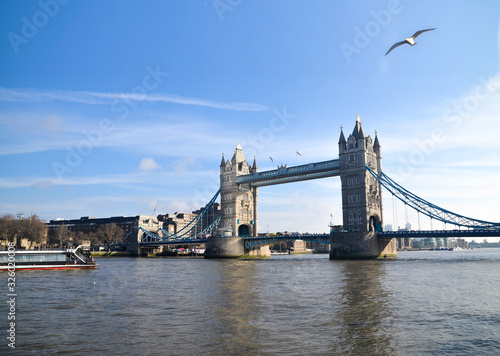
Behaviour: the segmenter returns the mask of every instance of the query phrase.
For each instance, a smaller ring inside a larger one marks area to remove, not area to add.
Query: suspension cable
[[[380,175],[367,166],[366,167],[367,171],[374,176],[381,185],[382,185],[400,200],[409,205],[414,209],[421,212],[431,218],[442,222],[474,228],[489,228],[500,227],[500,223],[495,223],[466,217],[449,211],[427,201],[419,197],[398,184],[388,176],[381,172]]]

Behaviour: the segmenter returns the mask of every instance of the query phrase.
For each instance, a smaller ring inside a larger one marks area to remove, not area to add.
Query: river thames
[[[63,271],[16,271],[16,350],[8,348],[8,304],[0,306],[3,334],[0,354],[39,355],[350,355],[500,355],[500,249],[478,249],[458,251],[430,251],[400,252],[396,261],[330,261],[327,255],[274,256],[267,260],[213,260],[178,258],[99,258],[97,270]],[[1,274],[5,300],[7,300],[7,274]]]

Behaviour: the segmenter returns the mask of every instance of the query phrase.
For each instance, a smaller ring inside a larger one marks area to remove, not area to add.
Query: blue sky
[[[185,211],[205,205],[217,190],[221,153],[230,158],[239,141],[250,164],[255,154],[260,170],[272,169],[282,163],[292,165],[336,158],[341,124],[349,134],[359,113],[366,133],[373,137],[376,129],[382,148],[384,172],[411,191],[433,203],[466,216],[499,222],[500,214],[496,203],[500,200],[499,134],[500,130],[500,1],[485,1],[226,1],[93,1],[43,0],[0,2],[0,214],[37,214],[44,219],[150,214]],[[325,232],[332,213],[335,224],[341,221],[340,179],[332,178],[259,189],[259,231],[277,230]],[[414,228],[418,227],[416,214],[406,214],[401,204],[395,212],[391,197],[385,192],[385,224],[404,226],[407,215]],[[404,45],[385,56],[391,45],[424,28],[437,28],[416,38],[417,46]],[[421,218],[421,228],[430,228],[430,220]],[[435,222],[433,228],[443,227]]]

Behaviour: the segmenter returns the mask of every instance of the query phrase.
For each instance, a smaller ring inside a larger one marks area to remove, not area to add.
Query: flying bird
[[[389,49],[385,55],[386,55],[392,51],[395,48],[401,45],[405,44],[409,44],[412,46],[413,46],[417,43],[414,41],[416,37],[423,33],[428,31],[435,30],[435,28],[431,28],[433,29],[426,29],[415,32],[416,33],[412,36],[402,41],[396,43]]]

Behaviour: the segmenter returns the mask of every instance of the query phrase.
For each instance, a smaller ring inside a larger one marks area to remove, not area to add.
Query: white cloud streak
[[[261,104],[237,102],[233,103],[215,101],[206,99],[180,96],[169,94],[149,94],[127,93],[111,93],[99,92],[79,91],[43,90],[31,88],[18,89],[0,88],[0,101],[17,102],[68,102],[92,105],[110,105],[116,101],[151,102],[155,102],[172,103],[182,105],[199,106],[225,110],[242,111],[269,111],[270,107]]]
[[[189,187],[196,182],[210,175],[213,175],[215,171],[203,170],[186,173],[182,175],[177,172],[158,172],[154,174],[149,174],[150,172],[143,172],[116,174],[112,174],[89,176],[76,176],[59,178],[48,176],[42,176],[6,178],[0,177],[0,189],[25,188],[35,187],[40,188],[49,188],[53,186],[83,186],[94,185],[115,186],[143,184],[152,184],[158,186],[185,186]],[[147,188],[141,187],[142,191]]]

